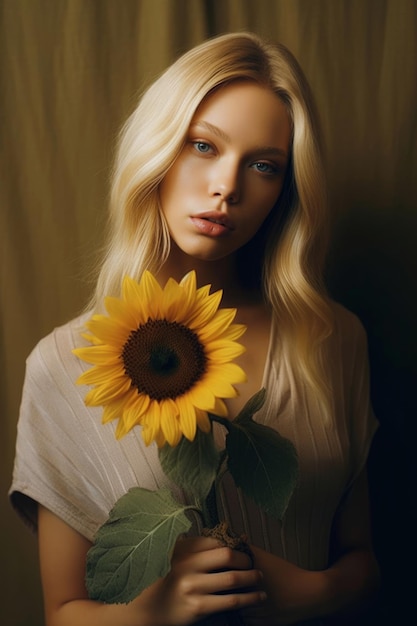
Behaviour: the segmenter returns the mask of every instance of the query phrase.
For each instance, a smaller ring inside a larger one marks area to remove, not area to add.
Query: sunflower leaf
[[[251,397],[247,402],[243,408],[233,422],[239,422],[251,419],[253,415],[261,409],[264,404],[266,397],[266,389],[262,388]]]
[[[297,454],[294,446],[289,440],[283,437],[275,430],[254,421],[250,411],[257,410],[263,405],[265,395],[261,391],[252,398],[234,421],[230,422],[226,439],[226,448],[228,455],[228,468],[237,486],[241,488],[245,494],[252,498],[265,512],[279,519],[283,517],[297,482],[298,474],[298,467]]]
[[[192,495],[200,506],[205,500],[215,479],[220,462],[220,454],[214,443],[212,432],[206,434],[198,428],[195,439],[191,442],[183,437],[177,446],[172,447],[168,445],[163,446],[159,451],[159,456],[164,473],[177,485],[184,490],[187,494]]]
[[[117,501],[106,522],[99,528],[93,545],[87,555],[86,583],[90,598],[107,603],[128,603],[155,581],[169,572],[171,555],[176,541],[180,534],[187,532],[192,525],[184,512],[189,508],[181,505],[173,499],[169,489],[163,488],[154,492],[137,487],[131,489]]]

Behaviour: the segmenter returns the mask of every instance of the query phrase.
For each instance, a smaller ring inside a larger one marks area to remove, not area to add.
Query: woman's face
[[[253,237],[275,204],[282,190],[290,150],[291,130],[288,112],[281,99],[270,90],[253,82],[240,81],[223,87],[206,98],[197,110],[190,126],[185,145],[175,162],[166,175],[160,186],[160,201],[171,237],[183,253],[201,260],[217,260],[235,252]]]

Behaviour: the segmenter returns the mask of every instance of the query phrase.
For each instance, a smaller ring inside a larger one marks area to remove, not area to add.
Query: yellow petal
[[[236,314],[236,309],[224,309],[217,311],[216,315],[202,327],[199,327],[196,331],[201,341],[204,343],[211,341],[219,337],[219,336],[230,324],[233,320]]]
[[[208,416],[207,411],[203,411],[199,409],[195,408],[196,415],[196,419],[198,427],[204,432],[208,434],[211,430],[211,422]],[[214,414],[219,415],[219,412]]]
[[[177,418],[177,409],[173,400],[169,399],[165,399],[160,402],[161,414],[161,428],[167,442],[172,446],[178,445],[181,435]]]
[[[99,385],[89,391],[84,399],[87,406],[101,406],[127,393],[131,386],[130,381],[122,378],[112,381],[112,385],[106,384]]]
[[[152,319],[161,317],[160,314],[160,304],[162,297],[162,289],[157,281],[149,271],[145,271],[142,276],[140,283],[141,291],[143,295],[143,301],[146,302],[149,309],[149,315]]]
[[[106,309],[112,319],[113,318],[119,324],[128,329],[129,333],[141,323],[144,323],[139,312],[134,308],[130,306],[124,301],[115,297],[106,297],[104,302]]]
[[[181,280],[179,284],[191,294],[195,295],[196,291],[197,280],[196,279],[196,274],[195,270],[192,270],[186,274]],[[210,288],[209,284],[207,287]]]
[[[216,397],[216,401],[215,408],[210,412],[217,416],[223,417],[227,417],[229,412],[225,403],[222,399]]]
[[[214,408],[215,404],[215,398],[213,393],[208,386],[203,384],[199,381],[189,390],[187,392],[187,396],[195,407],[206,411],[210,411]]]
[[[122,415],[123,407],[123,403],[113,402],[115,403],[110,403],[105,406],[103,410],[102,423],[105,424],[115,419],[119,419]]]
[[[136,329],[141,324],[146,323],[149,316],[148,305],[140,286],[136,281],[127,276],[123,279],[122,290],[122,296],[127,306],[129,306],[134,312],[137,322],[132,330]]]
[[[159,401],[152,401],[150,406],[147,412],[143,414],[142,422],[143,426],[142,435],[146,444],[149,445],[152,441],[156,439],[161,432],[162,435],[161,424],[161,409]]]
[[[96,364],[113,364],[120,360],[120,350],[113,346],[100,344],[81,348],[74,349],[73,352],[77,357],[89,363]]]
[[[195,437],[196,433],[196,410],[193,404],[189,400],[185,394],[176,398],[176,402],[178,409],[179,416],[180,428],[185,437],[191,441],[193,441]]]
[[[175,280],[171,278],[166,283],[161,299],[161,307],[160,311],[165,319],[171,321],[176,321],[177,323],[181,323],[181,315],[183,314],[183,310],[189,306],[184,297],[183,291]]]
[[[219,365],[210,364],[208,373],[211,375],[215,375],[221,377],[228,382],[232,384],[242,383],[247,381],[247,377],[245,372],[241,367],[234,363],[228,363]]]
[[[102,343],[118,346],[122,346],[128,339],[130,331],[119,324],[110,318],[103,315],[94,315],[87,323],[88,328]]]
[[[80,385],[100,384],[105,384],[112,387],[114,381],[122,379],[127,383],[127,389],[131,386],[131,380],[124,373],[123,369],[119,364],[115,366],[108,366],[104,367],[96,366],[86,371],[75,381]]]
[[[199,330],[204,328],[213,318],[216,314],[221,300],[222,294],[221,290],[209,295],[199,303],[196,303],[195,311],[188,317],[187,323],[191,329]]]
[[[96,337],[90,333],[84,332],[81,333],[81,337],[82,337],[91,343],[96,345],[100,345],[102,342]],[[75,350],[72,351],[75,353]]]
[[[202,384],[203,384],[210,389],[214,398],[232,398],[238,396],[237,392],[235,388],[231,383],[224,379],[216,373],[214,375],[207,373]],[[212,411],[214,407],[208,410]]]
[[[240,338],[246,331],[247,327],[243,324],[232,324],[221,333],[221,339],[224,340],[234,341]]]
[[[221,340],[219,340],[208,343],[205,348],[207,357],[217,363],[223,363],[228,362],[236,358],[245,352],[246,348],[240,344],[233,342]]]

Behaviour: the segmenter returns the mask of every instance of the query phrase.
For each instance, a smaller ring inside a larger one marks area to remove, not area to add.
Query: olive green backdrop
[[[417,90],[417,1],[405,0],[0,0],[0,121],[1,171],[0,184],[1,324],[1,444],[0,619],[2,626],[39,626],[43,624],[35,539],[10,509],[6,496],[11,477],[18,410],[26,356],[41,337],[79,312],[90,290],[89,270],[102,240],[106,212],[107,182],[115,134],[136,101],[136,93],[180,53],[208,36],[227,31],[249,29],[288,45],[301,62],[313,86],[322,115],[329,156],[329,184],[333,216],[333,242],[328,279],[333,294],[361,316],[370,338],[374,406],[382,425],[370,461],[375,540],[384,575],[384,591],[374,617],[375,623],[408,623],[407,610],[412,610],[415,582],[416,542],[416,362]]]

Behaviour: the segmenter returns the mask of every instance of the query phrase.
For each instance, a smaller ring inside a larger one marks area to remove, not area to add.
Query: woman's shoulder
[[[73,354],[73,350],[85,343],[82,334],[88,313],[74,318],[67,322],[54,328],[50,333],[42,338],[35,346],[27,358],[26,367],[26,382],[34,384],[41,390],[45,388],[50,388],[52,384],[56,387],[57,381],[63,383],[66,378],[72,381],[81,374],[82,370],[79,359]]]
[[[333,332],[329,339],[330,343],[337,354],[341,355],[343,359],[354,358],[367,358],[368,346],[368,340],[365,328],[359,316],[340,303],[332,301],[331,306],[333,313]]]
[[[357,337],[362,338],[366,336],[366,332],[363,324],[358,315],[342,304],[336,301],[332,301],[330,305],[333,313],[334,325],[335,333],[341,336],[349,338]]]

